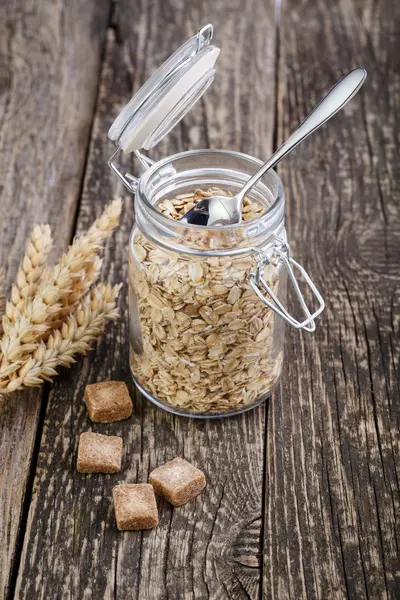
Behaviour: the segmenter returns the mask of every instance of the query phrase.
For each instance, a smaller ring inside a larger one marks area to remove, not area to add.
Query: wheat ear
[[[122,201],[119,197],[108,205],[101,216],[93,224],[85,234],[75,238],[68,250],[61,258],[58,264],[53,271],[48,273],[44,279],[44,283],[56,285],[61,282],[59,301],[61,309],[61,317],[70,312],[72,307],[77,304],[99,277],[102,261],[97,255],[98,251],[102,249],[102,243],[110,234],[114,228],[118,225],[122,207]],[[70,276],[69,285],[65,285],[64,276],[67,270]]]
[[[119,316],[116,307],[116,301],[121,285],[112,287],[108,284],[97,284],[82,301],[74,314],[68,317],[59,330],[54,330],[46,342],[42,341],[36,345],[36,349],[20,368],[9,377],[0,382],[0,387],[5,392],[10,392],[27,387],[40,385],[45,381],[51,381],[57,374],[56,368],[60,366],[68,367],[75,362],[74,355],[79,354],[86,354],[91,348],[90,343],[98,338],[102,332],[106,320],[114,320]]]
[[[83,282],[87,273],[94,268],[94,274],[98,276],[98,266],[93,267],[96,263],[97,252],[102,248],[102,243],[118,224],[122,206],[122,199],[118,199],[109,204],[101,216],[90,228],[87,233],[76,238],[68,250],[53,269],[47,269],[43,276],[43,281],[39,286],[34,297],[24,307],[22,314],[17,314],[15,322],[11,322],[7,316],[3,318],[4,335],[0,345],[3,356],[3,360],[0,369],[0,378],[18,368],[24,361],[24,356],[32,351],[31,344],[37,341],[53,327],[54,322],[62,316],[63,309],[70,304],[70,296],[74,296],[74,305],[87,291],[93,281],[89,276],[77,295],[77,284]]]
[[[75,282],[72,291],[64,295],[60,300],[60,309],[55,319],[51,322],[51,326],[54,330],[60,328],[63,320],[73,312],[81,300],[87,293],[90,289],[97,281],[100,275],[103,262],[101,258],[97,255],[93,257],[93,262],[88,265],[82,277]]]
[[[15,322],[17,315],[22,313],[29,300],[34,296],[44,269],[47,257],[52,247],[52,241],[50,225],[36,225],[30,235],[25,254],[19,268],[16,281],[12,288],[10,301],[6,305],[6,314],[10,322]]]

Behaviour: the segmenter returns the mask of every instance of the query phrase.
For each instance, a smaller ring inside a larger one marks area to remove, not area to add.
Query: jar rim
[[[220,149],[196,149],[176,153],[165,157],[156,162],[143,173],[139,179],[138,186],[136,193],[151,215],[155,217],[162,223],[167,226],[171,222],[171,218],[164,215],[149,201],[143,188],[153,174],[159,169],[163,167],[169,162],[184,157],[194,156],[198,155],[215,154],[225,155],[245,159],[253,163],[258,167],[266,162],[248,154],[236,151]],[[281,179],[274,169],[267,172],[272,178],[277,186],[277,194],[272,203],[265,212],[251,221],[251,223],[271,215],[279,209],[280,205],[284,202],[283,185]],[[213,230],[220,231],[222,227],[217,225],[204,227],[205,226],[186,223],[180,223],[182,229],[189,229],[195,231]],[[250,221],[240,223],[227,226],[224,226],[224,231],[237,230],[246,226]],[[181,222],[174,220],[175,225]]]
[[[222,234],[234,240],[241,239],[243,244],[232,243],[232,246],[217,247],[207,250],[201,247],[201,253],[210,255],[243,253],[246,248],[263,245],[267,237],[281,230],[284,222],[284,196],[283,185],[278,175],[272,170],[266,174],[267,182],[263,179],[254,186],[254,193],[265,200],[269,194],[271,203],[262,213],[251,220],[228,226],[214,226],[208,227],[190,224],[173,219],[161,213],[154,202],[155,196],[162,197],[164,183],[163,170],[177,165],[180,160],[186,168],[185,159],[189,159],[189,166],[198,157],[200,162],[202,157],[204,166],[197,165],[177,173],[177,177],[195,177],[197,169],[203,173],[206,180],[210,170],[210,181],[214,178],[215,172],[226,173],[225,186],[232,177],[231,185],[236,185],[240,188],[263,163],[260,159],[240,152],[228,150],[201,149],[180,152],[166,157],[155,163],[144,172],[139,179],[136,194],[137,204],[136,208],[137,224],[144,234],[158,239],[157,230],[161,237],[166,234],[175,240],[182,251],[197,254],[198,246],[185,244],[184,249],[178,242],[189,234],[202,238],[210,235],[217,238]],[[165,177],[165,195],[173,186],[173,179],[168,173]],[[218,156],[233,160],[234,168],[218,162]],[[197,187],[201,187],[200,180]],[[156,178],[161,175],[161,180]]]

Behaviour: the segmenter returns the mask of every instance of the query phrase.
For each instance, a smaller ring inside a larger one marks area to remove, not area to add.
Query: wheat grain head
[[[98,339],[102,332],[106,320],[115,320],[118,316],[116,302],[121,285],[112,286],[101,283],[94,287],[91,291],[82,301],[74,314],[70,315],[58,330],[54,330],[46,342],[42,341],[36,344],[33,352],[19,368],[17,372],[12,373],[0,380],[0,387],[5,392],[11,392],[21,388],[41,385],[45,381],[52,381],[53,377],[57,375],[56,369],[61,366],[68,367],[75,362],[74,355],[79,354],[86,354],[91,348],[90,343]]]
[[[36,290],[35,296],[27,301],[24,305],[21,314],[17,309],[13,314],[13,321],[7,315],[3,317],[4,334],[0,344],[2,359],[0,369],[0,381],[14,371],[18,370],[25,361],[25,357],[32,352],[31,344],[39,340],[45,335],[69,313],[71,305],[74,309],[80,299],[86,294],[89,288],[99,275],[101,264],[98,259],[97,254],[102,247],[102,243],[118,224],[122,206],[122,199],[116,199],[108,205],[101,216],[93,224],[86,233],[76,238],[55,267],[43,271],[41,281]]]

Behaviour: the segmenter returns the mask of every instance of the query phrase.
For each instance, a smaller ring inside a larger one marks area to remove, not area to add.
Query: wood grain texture
[[[23,254],[25,239],[35,222],[50,222],[55,233],[55,247],[60,252],[71,238],[91,125],[105,30],[109,9],[109,0],[90,4],[74,1],[66,3],[29,0],[11,2],[3,1],[0,6],[0,263],[6,270],[8,287],[16,274],[18,264]],[[6,597],[12,573],[24,499],[38,424],[41,401],[40,390],[15,395],[11,400],[0,404],[0,597]]]
[[[378,3],[371,0],[305,1],[284,1],[280,35],[278,138],[282,142],[327,90],[351,68],[362,64],[370,75],[361,93],[332,121],[278,167],[287,193],[287,220],[293,253],[309,270],[328,304],[314,337],[287,331],[287,360],[279,394],[270,405],[267,445],[267,478],[264,595],[265,599],[394,599],[400,595],[399,567],[399,307],[400,251],[398,123],[400,72],[398,46],[399,4],[390,1]]]
[[[97,426],[89,421],[82,400],[86,383],[112,378],[128,381],[126,286],[120,303],[124,318],[107,332],[94,353],[56,382],[47,410],[15,597],[21,598],[127,599],[255,599],[259,597],[265,407],[242,416],[215,422],[196,421],[174,417],[154,408],[131,389],[135,404],[133,417],[123,423]],[[105,165],[112,149],[105,135],[113,119],[132,93],[167,56],[202,24],[211,20],[215,26],[215,38],[223,48],[216,82],[205,98],[151,155],[155,157],[191,147],[230,147],[266,156],[272,146],[273,114],[263,107],[274,105],[274,35],[272,2],[252,2],[249,12],[245,1],[200,2],[161,1],[149,2],[119,2],[110,28],[77,227],[84,230],[114,194],[123,192]],[[150,470],[178,454],[206,471],[208,486],[196,500],[178,510],[159,500],[160,524],[153,532],[121,533],[116,530],[111,500],[111,487],[119,481],[146,481]],[[125,469],[117,476],[86,476],[76,473],[76,452],[79,432],[87,430],[122,435],[126,449]],[[134,220],[133,198],[125,195],[125,210],[120,229],[107,249],[104,271],[111,280],[127,282],[127,251],[129,232]],[[127,160],[125,167],[138,169]]]

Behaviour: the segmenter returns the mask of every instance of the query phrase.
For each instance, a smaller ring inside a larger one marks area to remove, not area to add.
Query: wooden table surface
[[[8,286],[14,278],[27,235],[35,222],[50,222],[55,235],[57,252],[64,250],[76,232],[84,231],[113,196],[124,195],[124,213],[121,226],[107,249],[103,273],[111,280],[127,282],[127,244],[134,217],[134,201],[106,166],[112,149],[107,130],[123,104],[169,54],[206,22],[214,23],[215,39],[222,49],[215,84],[186,118],[150,154],[154,158],[189,148],[230,148],[264,158],[284,139],[339,77],[358,64],[370,72],[362,92],[332,121],[278,166],[286,191],[287,226],[293,254],[309,270],[327,301],[314,336],[287,329],[285,366],[279,389],[267,404],[239,417],[207,422],[174,417],[155,408],[132,389],[135,413],[130,420],[100,428],[123,437],[127,450],[127,467],[118,475],[83,476],[75,472],[78,433],[99,427],[89,422],[81,397],[87,383],[111,378],[128,380],[126,294],[121,297],[122,319],[105,334],[95,351],[50,386],[14,395],[0,407],[0,597],[53,600],[260,599],[394,599],[400,592],[398,555],[399,533],[399,315],[400,294],[399,145],[400,126],[399,3],[393,0],[284,0],[281,7],[272,0],[70,0],[2,0],[0,6],[0,263],[6,268]],[[160,526],[146,533],[118,533],[111,502],[111,488],[117,481],[145,481],[151,469],[178,454],[205,469],[209,486],[196,500],[177,510],[160,500]],[[125,166],[134,172],[139,166],[126,159]]]

